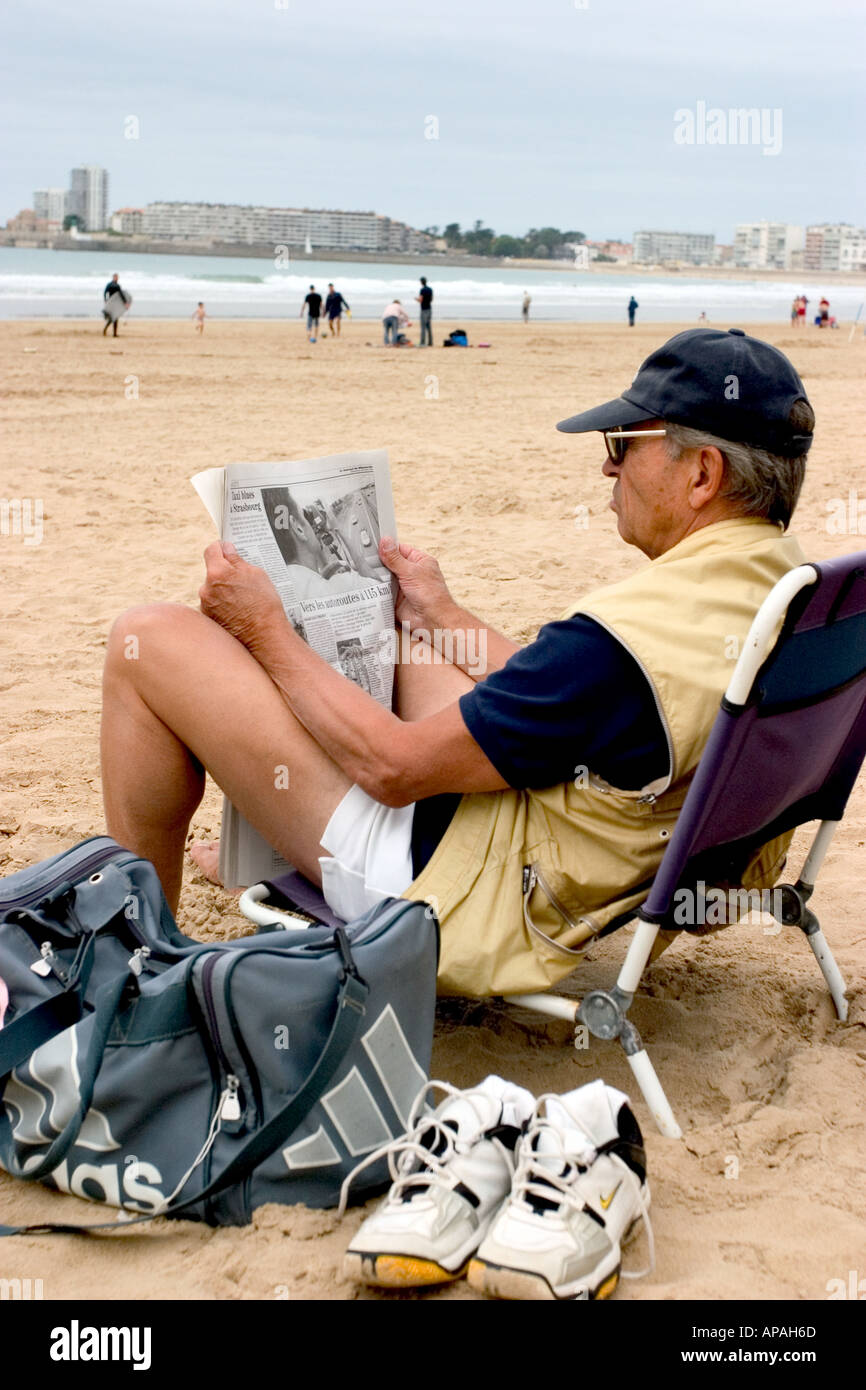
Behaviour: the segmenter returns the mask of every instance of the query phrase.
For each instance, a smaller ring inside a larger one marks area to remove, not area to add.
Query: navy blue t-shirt
[[[544,788],[574,779],[579,768],[586,767],[622,790],[636,790],[668,773],[671,760],[666,734],[650,683],[634,657],[598,623],[582,615],[542,626],[536,640],[460,698],[460,710],[470,733],[510,788]],[[413,862],[417,871],[428,861],[459,804],[459,794],[445,794],[417,803],[413,827]]]

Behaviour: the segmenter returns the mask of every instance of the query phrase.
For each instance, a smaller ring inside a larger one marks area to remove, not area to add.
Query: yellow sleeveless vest
[[[776,525],[756,518],[734,518],[700,529],[622,581],[597,590],[564,611],[564,619],[580,612],[600,623],[638,660],[654,692],[672,756],[666,777],[636,792],[613,788],[586,768],[576,768],[574,781],[547,788],[465,795],[433,856],[404,896],[431,901],[442,927],[439,993],[478,997],[546,988],[572,971],[586,945],[610,920],[639,903],[661,860],[751,621],[767,593],[785,572],[804,561],[798,542]],[[790,835],[768,844],[749,867],[745,887],[770,887],[780,871]]]

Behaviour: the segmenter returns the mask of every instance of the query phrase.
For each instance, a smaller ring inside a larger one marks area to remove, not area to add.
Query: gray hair
[[[715,446],[722,454],[725,465],[724,478],[718,495],[729,503],[736,514],[762,517],[781,524],[786,530],[798,500],[805,474],[806,456],[782,457],[752,445],[725,440],[705,432],[666,421],[667,433],[665,442],[671,461],[676,461],[689,449]],[[814,414],[808,402],[804,399],[796,402],[790,413],[789,422],[797,432],[810,434],[814,428]]]

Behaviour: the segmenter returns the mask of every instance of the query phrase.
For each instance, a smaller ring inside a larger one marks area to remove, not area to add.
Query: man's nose
[[[619,469],[621,465],[612,461],[609,456],[606,456],[603,463],[603,476],[614,477],[619,476]]]

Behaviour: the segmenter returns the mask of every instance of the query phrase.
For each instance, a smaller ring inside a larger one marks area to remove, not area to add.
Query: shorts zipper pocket
[[[530,934],[546,948],[566,959],[577,959],[585,953],[587,943],[597,936],[602,926],[592,915],[585,915],[575,918],[555,892],[537,862],[524,866],[522,877],[523,913],[525,925]],[[547,935],[532,918],[530,901],[537,886],[568,927],[573,945],[567,946]]]

